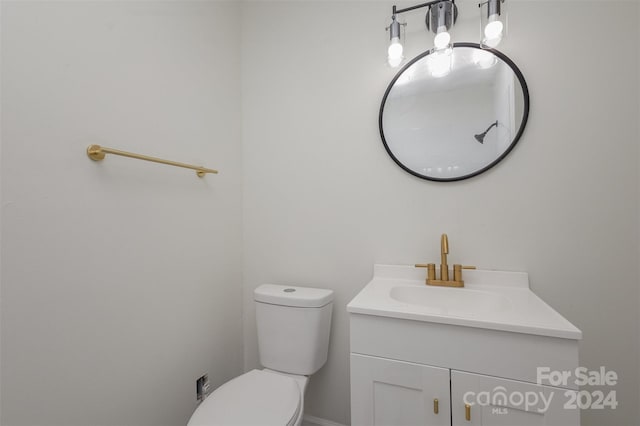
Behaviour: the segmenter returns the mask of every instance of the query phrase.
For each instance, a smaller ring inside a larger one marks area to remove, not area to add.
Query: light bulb
[[[403,47],[400,42],[399,37],[393,37],[388,49],[388,62],[390,66],[395,67],[399,66],[402,61],[403,57]]]
[[[399,38],[394,38],[391,42],[388,49],[388,54],[390,58],[395,58],[402,57],[403,51],[403,47],[399,40]]]
[[[401,64],[402,60],[402,57],[392,58],[393,57],[388,57],[388,63],[392,68],[396,68],[397,67]]]
[[[497,15],[492,15],[489,19],[489,23],[485,26],[484,33],[485,37],[490,40],[495,39],[501,39],[504,27],[503,23],[499,20]]]
[[[437,33],[434,39],[434,45],[437,50],[440,50],[445,48],[449,45],[451,38],[450,34],[446,31],[442,31]]]

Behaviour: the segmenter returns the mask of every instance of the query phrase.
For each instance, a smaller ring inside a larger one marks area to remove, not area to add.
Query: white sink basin
[[[572,339],[581,339],[582,332],[558,313],[529,289],[528,273],[482,270],[470,270],[464,272],[465,288],[455,288],[428,286],[425,283],[425,271],[408,265],[375,265],[373,278],[347,306],[348,313],[371,315],[489,329]]]
[[[432,312],[439,314],[462,315],[467,314],[472,315],[475,313],[504,311],[511,309],[512,304],[509,298],[501,294],[478,290],[440,287],[398,285],[391,288],[389,294],[391,298],[399,302],[423,307]]]

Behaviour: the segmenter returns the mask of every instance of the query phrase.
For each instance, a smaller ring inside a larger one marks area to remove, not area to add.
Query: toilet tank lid
[[[309,307],[311,308],[324,306],[333,301],[333,291],[326,289],[310,288],[306,287],[288,286],[268,284],[263,284],[254,290],[254,300],[258,302],[294,307]]]

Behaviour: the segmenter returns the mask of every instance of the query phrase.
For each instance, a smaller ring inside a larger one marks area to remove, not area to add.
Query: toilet
[[[254,294],[260,362],[265,369],[254,369],[227,382],[218,388],[201,403],[190,418],[187,426],[240,426],[298,426],[302,423],[304,395],[309,376],[317,371],[326,363],[328,350],[333,297],[333,290],[264,284],[255,289]]]

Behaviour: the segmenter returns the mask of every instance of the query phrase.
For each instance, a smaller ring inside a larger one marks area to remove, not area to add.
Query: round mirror
[[[491,49],[482,49],[476,43],[457,43],[444,52],[425,52],[412,60],[398,72],[386,90],[380,109],[379,124],[382,141],[388,153],[397,164],[406,171],[420,178],[437,181],[452,181],[466,179],[482,173],[500,162],[516,145],[526,125],[529,109],[529,94],[523,75],[514,63],[501,52]]]

